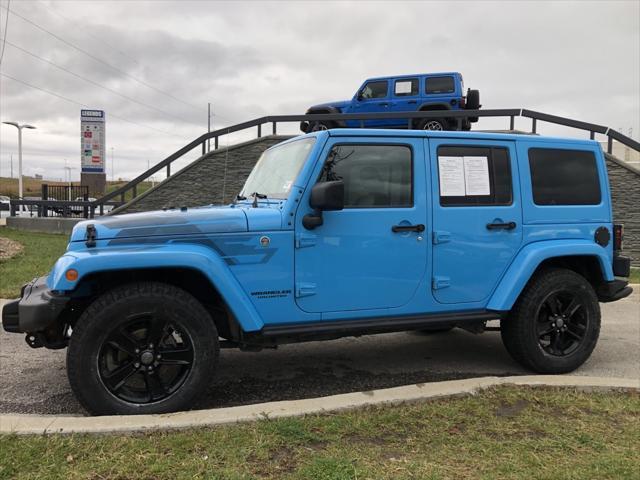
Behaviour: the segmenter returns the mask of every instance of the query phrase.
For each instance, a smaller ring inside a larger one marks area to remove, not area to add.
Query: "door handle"
[[[408,101],[408,104],[417,104],[417,101],[415,100],[412,100]]]
[[[396,233],[403,232],[409,232],[413,231],[419,233],[424,231],[425,229],[425,225],[421,224],[416,224],[418,225],[396,225],[392,226],[392,232]]]
[[[512,222],[500,223],[490,223],[485,226],[489,230],[498,230],[496,229],[512,230],[516,228],[516,222],[510,221]]]
[[[383,102],[378,105],[383,106],[385,107],[389,105],[387,102]]]

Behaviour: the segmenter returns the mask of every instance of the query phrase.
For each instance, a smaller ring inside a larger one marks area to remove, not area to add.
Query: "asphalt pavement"
[[[222,350],[217,374],[203,399],[193,408],[214,408],[292,399],[308,398],[427,382],[486,376],[506,376],[531,374],[511,359],[502,345],[499,332],[487,332],[478,336],[456,328],[450,332],[430,335],[413,332],[377,335],[320,342],[314,342],[282,346],[278,349],[252,353],[229,350]],[[0,333],[0,413],[85,414],[70,390],[65,369],[65,350],[30,349],[22,335],[5,333]],[[614,303],[602,304],[603,319],[600,339],[592,357],[572,375],[640,379],[640,288],[636,287],[632,296]]]

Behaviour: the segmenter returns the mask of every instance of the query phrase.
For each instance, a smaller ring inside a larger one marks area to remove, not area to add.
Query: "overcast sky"
[[[115,177],[131,178],[206,131],[207,101],[214,104],[214,126],[228,125],[264,115],[303,113],[310,104],[350,98],[366,77],[420,72],[461,71],[467,87],[480,89],[483,108],[527,108],[613,127],[638,139],[640,131],[640,1],[542,2],[443,2],[325,1],[321,2],[51,1],[11,0],[0,80],[0,120],[32,123],[38,129],[24,132],[24,174],[63,179],[66,158],[76,180],[80,174],[79,104],[107,111],[108,176],[111,180],[111,147],[115,155]],[[14,177],[17,173],[17,131],[4,124],[0,129],[0,175],[8,177],[10,153],[14,155]],[[0,0],[0,42],[4,35],[8,0]],[[482,121],[473,128],[507,128],[506,122]],[[572,135],[576,132],[543,126],[542,133]],[[18,80],[49,91],[66,100],[21,84]],[[516,126],[527,129],[531,121],[519,120]],[[70,45],[79,47],[95,57],[91,58]]]

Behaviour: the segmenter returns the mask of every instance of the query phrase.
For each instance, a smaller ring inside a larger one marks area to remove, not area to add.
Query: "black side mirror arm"
[[[308,230],[312,230],[319,226],[323,225],[323,220],[322,211],[318,210],[315,210],[314,213],[306,214],[302,219],[302,224],[304,228]]]

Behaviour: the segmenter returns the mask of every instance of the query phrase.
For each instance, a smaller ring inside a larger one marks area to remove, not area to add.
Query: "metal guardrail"
[[[96,212],[100,215],[107,213],[114,208],[122,204],[119,202],[104,202],[98,205],[98,201],[70,201],[48,200],[31,200],[10,199],[10,216],[49,217],[76,218],[95,218]]]
[[[607,139],[607,153],[612,154],[614,139],[640,153],[640,143],[608,127],[526,109],[483,109],[481,110],[462,110],[372,113],[362,114],[314,114],[265,116],[203,134],[121,187],[93,202],[88,202],[88,214],[92,219],[96,211],[101,215],[105,213],[106,207],[125,204],[125,193],[132,192],[131,199],[137,197],[137,188],[139,184],[161,170],[166,169],[167,178],[171,176],[171,164],[201,145],[202,155],[207,154],[207,145],[212,138],[214,142],[214,148],[218,149],[219,137],[256,127],[258,139],[263,135],[262,126],[271,124],[271,134],[276,135],[278,123],[331,121],[340,122],[354,120],[359,122],[359,127],[365,127],[365,121],[373,120],[403,119],[407,121],[407,127],[412,128],[416,119],[435,118],[445,118],[457,120],[459,130],[464,119],[471,117],[504,117],[509,119],[509,130],[514,130],[516,117],[531,118],[531,133],[537,133],[538,122],[545,122],[569,127],[589,132],[590,139],[595,139],[596,134],[606,135]],[[26,200],[11,200],[13,213],[13,205],[32,205],[41,204],[41,209],[58,206],[63,208],[65,203],[80,205],[86,202],[58,202]]]

